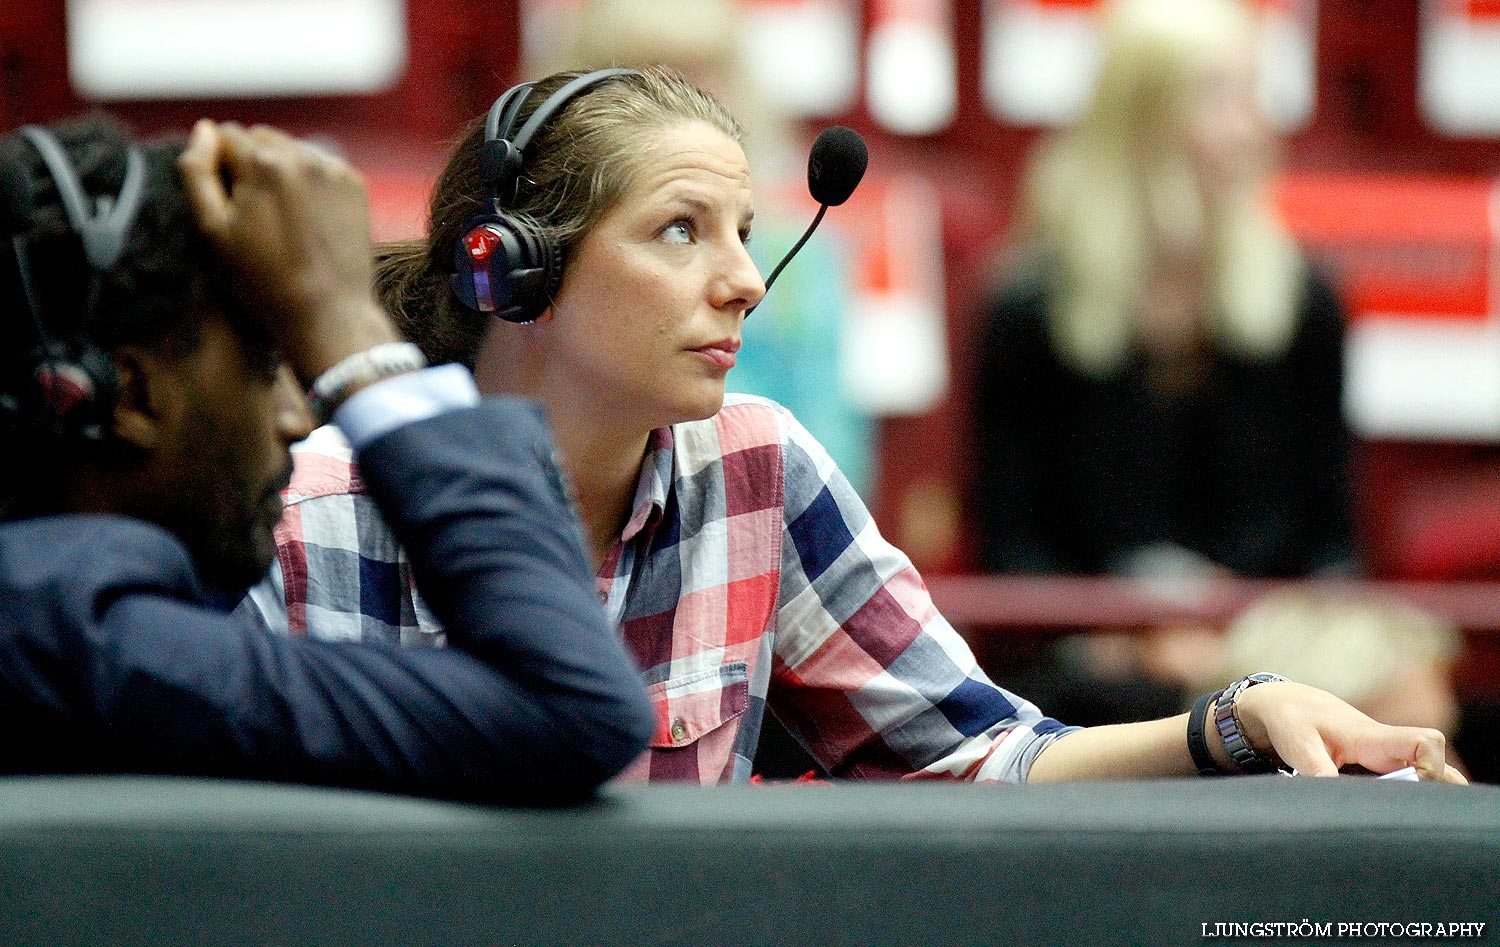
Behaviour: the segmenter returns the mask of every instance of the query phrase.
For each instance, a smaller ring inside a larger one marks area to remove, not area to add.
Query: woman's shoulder
[[[1055,261],[1048,255],[1038,250],[1013,255],[999,277],[995,279],[984,297],[983,309],[984,319],[982,348],[1004,351],[1046,344],[1048,334],[1048,312],[1054,301],[1058,276]]]
[[[772,419],[786,418],[791,416],[790,410],[778,402],[768,397],[745,393],[727,392],[721,409],[715,417],[729,412],[731,416],[751,418],[767,423]]]

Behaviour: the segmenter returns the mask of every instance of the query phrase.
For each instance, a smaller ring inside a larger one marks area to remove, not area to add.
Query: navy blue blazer
[[[538,409],[515,400],[492,399],[385,433],[360,453],[368,487],[410,554],[429,604],[448,630],[450,649],[417,649],[275,637],[208,605],[187,551],[172,535],[147,523],[122,517],[70,515],[0,523],[0,720],[0,772],[186,774],[323,784],[453,798],[521,801],[583,795],[619,771],[642,750],[653,728],[652,711],[636,671],[599,605],[577,525],[552,461],[551,442]]]

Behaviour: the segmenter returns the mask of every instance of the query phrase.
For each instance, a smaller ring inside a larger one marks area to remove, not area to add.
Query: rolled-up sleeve
[[[970,648],[935,607],[911,560],[881,536],[866,507],[817,441],[785,411],[785,537],[782,554],[775,669],[770,703],[781,720],[833,775],[866,778],[942,778],[1023,783],[1035,759],[1048,744],[1074,730],[1043,714],[1036,706],[996,685],[980,670]]]

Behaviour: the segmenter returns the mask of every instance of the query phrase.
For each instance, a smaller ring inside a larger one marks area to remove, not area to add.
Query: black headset
[[[634,69],[612,68],[590,72],[568,82],[541,103],[513,136],[511,132],[521,109],[533,90],[533,83],[517,85],[498,97],[486,117],[485,140],[480,154],[481,178],[491,189],[487,210],[466,223],[453,249],[454,273],[449,281],[455,294],[466,306],[510,322],[525,323],[535,321],[547,308],[560,285],[563,267],[561,253],[534,224],[501,209],[516,199],[527,146],[547,121],[574,98],[613,76],[639,74]]]
[[[48,321],[33,283],[22,226],[30,226],[31,196],[11,193],[9,215],[27,224],[12,224],[11,242],[36,344],[26,361],[20,390],[0,396],[0,412],[16,430],[36,431],[36,436],[62,445],[101,441],[108,432],[117,397],[117,376],[110,356],[83,335],[100,295],[103,276],[118,263],[145,197],[146,161],[135,145],[128,150],[122,187],[116,196],[94,196],[92,211],[79,175],[60,142],[47,129],[28,125],[19,130],[41,156],[53,181],[73,234],[77,236],[92,274],[78,328],[61,336],[48,328]]]

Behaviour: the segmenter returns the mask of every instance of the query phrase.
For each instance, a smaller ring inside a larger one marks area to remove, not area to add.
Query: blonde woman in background
[[[979,567],[994,572],[1109,574],[1193,579],[1218,575],[1293,576],[1353,572],[1347,431],[1341,414],[1343,310],[1330,285],[1309,265],[1276,215],[1269,191],[1277,149],[1256,97],[1256,20],[1237,0],[1120,0],[1105,8],[1102,63],[1092,99],[1076,125],[1041,144],[1024,178],[1017,266],[989,311],[977,361],[973,501]],[[1148,650],[1172,659],[1150,672],[1134,641],[1081,639],[1047,658],[1032,689],[1073,719],[1102,723],[1163,713],[1181,699],[1184,671],[1212,657],[1213,637],[1204,630],[1178,630]]]
[[[1342,311],[1330,286],[1311,269],[1276,216],[1268,193],[1275,148],[1255,97],[1255,20],[1235,0],[1121,0],[1107,8],[1102,65],[1092,101],[1078,123],[1039,149],[1025,182],[1021,214],[1027,259],[990,311],[978,373],[976,502],[982,566],[991,571],[1286,576],[1349,570],[1352,560],[1345,424],[1341,416]]]

